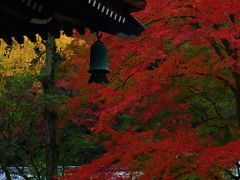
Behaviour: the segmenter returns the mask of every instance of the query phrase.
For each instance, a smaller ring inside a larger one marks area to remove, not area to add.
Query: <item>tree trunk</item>
[[[57,174],[57,155],[56,134],[56,121],[57,117],[55,111],[47,105],[45,105],[44,112],[44,124],[45,134],[46,156],[46,180],[52,180],[53,176]],[[48,38],[46,42],[46,63],[44,73],[42,80],[41,79],[44,92],[45,95],[49,95],[53,94],[55,89],[54,83],[55,71],[54,73],[55,67],[55,62],[54,58],[56,51],[55,37],[51,34],[48,34]]]
[[[236,86],[236,94],[235,92],[236,100],[236,109],[238,124],[240,128],[240,74],[238,73],[234,73],[234,75]]]
[[[5,174],[7,180],[11,180],[12,179],[8,169],[5,167],[1,167]]]

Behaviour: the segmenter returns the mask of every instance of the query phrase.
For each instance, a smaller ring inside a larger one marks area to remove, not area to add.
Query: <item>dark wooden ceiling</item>
[[[44,39],[46,39],[48,32],[54,34],[56,38],[59,37],[59,31],[64,30],[66,34],[71,35],[73,28],[76,28],[83,35],[87,26],[92,32],[100,31],[112,34],[125,34],[131,36],[131,35],[138,36],[145,28],[129,13],[144,9],[146,4],[146,0],[60,0],[6,0],[1,0],[0,5],[0,19],[1,23],[0,30],[0,38],[2,38],[9,43],[11,42],[11,37],[15,37],[16,40],[21,43],[24,35],[28,36],[30,40],[34,41],[35,34],[39,34]]]

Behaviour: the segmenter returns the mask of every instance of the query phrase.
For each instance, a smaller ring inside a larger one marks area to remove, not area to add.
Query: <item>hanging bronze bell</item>
[[[106,47],[100,39],[99,39],[91,46],[90,53],[90,64],[89,71],[87,72],[91,73],[90,79],[89,79],[88,83],[109,83],[106,74],[109,73],[108,62],[108,52]]]

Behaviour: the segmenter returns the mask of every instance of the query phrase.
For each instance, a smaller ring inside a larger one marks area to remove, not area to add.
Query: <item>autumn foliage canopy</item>
[[[65,179],[86,179],[91,178],[100,179],[123,178],[130,179],[138,177],[140,179],[179,179],[189,177],[201,177],[205,179],[222,178],[233,175],[229,172],[240,158],[239,122],[238,110],[229,113],[226,105],[220,105],[224,111],[220,112],[216,104],[228,94],[227,99],[232,102],[233,110],[237,105],[240,83],[238,83],[240,47],[240,5],[238,0],[148,0],[146,10],[134,14],[147,28],[140,37],[133,39],[122,39],[105,34],[103,40],[109,50],[110,56],[110,66],[109,85],[87,84],[88,75],[86,71],[88,65],[89,47],[95,40],[93,36],[88,36],[84,39],[88,42],[80,49],[72,42],[69,48],[75,48],[76,53],[63,63],[63,67],[68,71],[68,75],[58,82],[58,86],[64,86],[75,91],[79,91],[79,95],[67,100],[67,104],[71,112],[70,119],[79,125],[83,125],[90,129],[93,135],[102,139],[107,151],[104,155],[90,163],[74,169],[66,170]],[[199,112],[198,107],[201,101],[196,98],[205,98],[213,107],[215,116],[211,118],[206,118]],[[212,93],[211,98],[205,96],[207,88]],[[223,92],[222,96],[213,99],[218,92]],[[232,114],[232,120],[224,114]],[[123,176],[119,176],[118,172],[124,172]]]

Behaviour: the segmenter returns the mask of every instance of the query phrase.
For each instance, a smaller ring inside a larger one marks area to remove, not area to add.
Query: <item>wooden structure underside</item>
[[[144,9],[146,4],[146,0],[71,0],[65,0],[61,1],[57,0],[9,0],[0,2],[0,19],[1,23],[0,30],[0,38],[3,38],[6,42],[10,42],[13,36],[17,41],[21,43],[24,35],[28,36],[30,40],[34,41],[35,37],[35,34],[39,34],[44,39],[46,39],[48,33],[52,33],[56,38],[59,37],[59,31],[64,30],[67,35],[71,36],[73,28],[76,28],[80,34],[84,34],[86,26],[88,28],[93,32],[100,31],[112,34],[125,34],[129,36],[136,36],[140,35],[144,28],[130,13]]]

